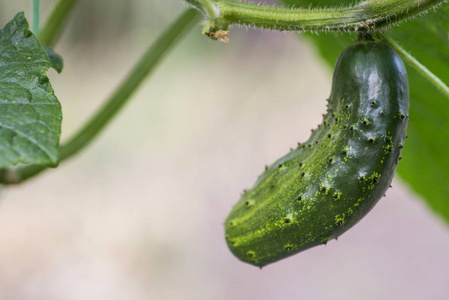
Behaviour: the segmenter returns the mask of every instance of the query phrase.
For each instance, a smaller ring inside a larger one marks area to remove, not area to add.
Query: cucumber
[[[246,191],[227,217],[225,227],[227,244],[234,255],[242,261],[261,267],[336,238],[352,227],[368,213],[384,194],[390,185],[404,145],[409,114],[409,95],[407,75],[403,62],[397,53],[386,44],[367,38],[362,38],[344,50],[337,61],[333,76],[332,90],[323,122],[312,133],[308,140],[267,168],[252,188]]]

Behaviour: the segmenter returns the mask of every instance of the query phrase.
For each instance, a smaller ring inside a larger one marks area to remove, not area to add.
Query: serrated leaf
[[[431,83],[414,69],[407,66],[409,76],[411,104],[410,109],[410,118],[408,130],[408,136],[403,153],[403,159],[399,165],[398,172],[401,178],[407,182],[414,191],[421,195],[429,206],[449,224],[449,155],[449,98],[444,95]],[[425,15],[404,23],[387,31],[386,34],[390,36],[444,82],[449,84],[449,45],[448,41],[449,21],[449,5],[445,4],[440,8]],[[355,39],[355,35],[339,34],[322,34],[318,36],[307,35],[327,62],[333,67],[339,54],[346,47]],[[340,6],[350,4],[354,1],[343,0],[345,1],[326,0],[318,2],[306,0],[283,0],[284,4],[307,7],[311,4],[318,6]]]
[[[61,73],[63,68],[63,60],[61,56],[53,50],[44,45],[43,46],[43,47],[51,62],[51,67],[55,69],[58,73]]]
[[[18,13],[0,32],[0,169],[19,165],[32,164],[43,164],[56,165],[58,161],[58,149],[62,117],[60,104],[54,93],[46,73],[51,65],[49,58],[40,44],[30,31],[28,23],[23,13]]]

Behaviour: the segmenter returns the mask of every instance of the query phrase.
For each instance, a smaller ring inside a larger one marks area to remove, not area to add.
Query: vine
[[[40,42],[45,45],[51,47],[54,45],[58,38],[58,34],[63,27],[63,23],[67,20],[67,17],[74,7],[78,0],[59,0],[43,28],[40,35],[38,35]]]
[[[231,0],[186,0],[189,4],[203,12],[208,18],[204,32],[208,35],[221,30],[226,30],[228,25],[236,24],[273,30],[286,31],[311,31],[315,32],[326,31],[364,31],[381,29],[411,18],[427,10],[440,4],[446,0],[368,0],[352,6],[336,8],[285,8],[253,4]],[[211,18],[209,11],[218,12],[218,16]]]

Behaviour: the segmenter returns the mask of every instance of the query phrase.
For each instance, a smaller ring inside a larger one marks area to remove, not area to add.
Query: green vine
[[[207,16],[209,19],[213,20],[217,18],[218,17],[218,13],[216,7],[210,0],[198,0],[198,1],[201,5],[201,6],[204,10],[204,12]]]
[[[60,0],[57,4],[49,17],[41,32],[38,36],[41,43],[49,47],[53,46],[57,40],[58,34],[64,26],[63,25],[66,21],[69,14],[78,0]]]
[[[393,25],[422,13],[431,8],[440,4],[446,0],[368,0],[352,6],[335,8],[284,8],[246,3],[233,0],[186,0],[189,4],[198,9],[208,16],[207,11],[212,10],[218,12],[218,16],[213,19],[209,18],[209,23],[206,24],[205,33],[215,32],[221,30],[226,30],[228,25],[237,24],[273,30],[288,31],[364,31],[381,29],[387,26]],[[214,9],[206,8],[203,4],[214,5]]]

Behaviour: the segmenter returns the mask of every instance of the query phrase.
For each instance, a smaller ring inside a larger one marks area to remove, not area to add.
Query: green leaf
[[[63,68],[63,61],[62,57],[53,50],[44,45],[43,44],[43,48],[48,56],[51,62],[51,67],[55,69],[58,73],[61,73]]]
[[[398,172],[401,178],[406,181],[415,192],[422,196],[426,203],[439,215],[449,223],[449,99],[444,95],[431,83],[414,69],[407,66],[409,77],[411,102],[408,134],[409,138],[406,143],[403,154],[403,159],[399,165]],[[439,9],[390,29],[385,34],[391,37],[445,83],[449,85],[449,47],[448,43],[449,21],[449,4],[444,4]],[[315,45],[317,50],[333,68],[339,53],[355,39],[355,35],[331,34],[323,34],[318,36],[306,35]],[[327,0],[316,2],[305,0],[283,0],[284,4],[299,6],[308,6],[312,4],[319,6],[345,5],[353,2],[347,0],[343,1]]]
[[[19,165],[32,164],[43,164],[56,165],[58,161],[58,149],[62,116],[60,104],[55,96],[46,74],[51,65],[50,61],[46,53],[29,29],[29,25],[25,18],[23,13],[18,13],[0,32],[0,169]]]

